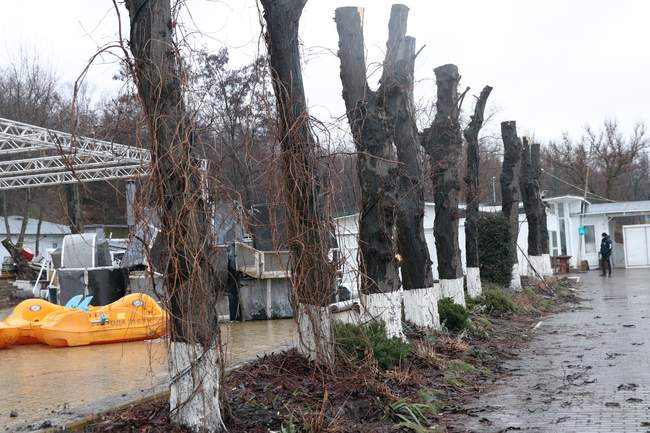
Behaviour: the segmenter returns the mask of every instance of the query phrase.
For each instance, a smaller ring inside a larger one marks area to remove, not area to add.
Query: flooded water
[[[124,343],[67,348],[53,348],[42,345],[17,346],[0,351],[0,430],[47,418],[54,411],[60,411],[65,408],[73,409],[91,402],[140,390],[147,390],[165,383],[167,377],[166,350],[167,341],[163,340]],[[222,328],[223,338],[226,343],[226,363],[231,365],[253,358],[257,355],[291,343],[293,339],[295,325],[292,320],[223,323]],[[16,418],[8,417],[12,409],[19,414]],[[8,312],[0,311],[0,319]]]

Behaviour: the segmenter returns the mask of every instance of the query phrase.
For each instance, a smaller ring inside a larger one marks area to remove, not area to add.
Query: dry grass
[[[434,344],[424,340],[416,340],[412,345],[412,353],[415,358],[423,362],[427,365],[436,369],[444,369],[446,366],[446,360],[444,356],[438,353]]]

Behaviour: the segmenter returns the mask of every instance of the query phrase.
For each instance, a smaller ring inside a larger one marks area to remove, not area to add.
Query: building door
[[[584,254],[585,252],[584,260],[587,260],[591,268],[592,267],[598,267],[598,261],[599,257],[598,254],[599,246],[596,242],[595,228],[594,225],[585,225],[586,232],[584,236]]]
[[[625,260],[627,268],[642,267],[650,267],[650,224],[645,224],[641,225],[631,225],[623,226]]]

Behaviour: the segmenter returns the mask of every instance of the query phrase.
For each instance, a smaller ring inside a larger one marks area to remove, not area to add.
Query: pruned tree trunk
[[[431,126],[424,130],[422,143],[431,161],[435,208],[434,233],[437,255],[441,292],[442,296],[451,298],[458,304],[465,305],[463,273],[459,243],[459,223],[460,215],[458,206],[460,185],[459,167],[462,149],[462,136],[459,119],[462,100],[458,93],[460,77],[456,65],[448,64],[435,68],[437,91],[436,114]]]
[[[361,189],[361,206],[359,226],[359,239],[361,282],[361,299],[369,316],[385,321],[388,336],[401,336],[401,300],[398,289],[400,284],[396,257],[395,227],[398,166],[391,133],[386,124],[387,95],[384,81],[376,92],[371,90],[367,82],[363,32],[362,27],[363,9],[355,7],[336,8],[335,17],[339,39],[340,72],[347,115],[358,155],[357,166]]]
[[[334,290],[334,268],[329,258],[329,239],[332,223],[325,197],[328,189],[319,173],[319,149],[311,133],[301,70],[298,34],[300,17],[306,0],[262,0],[265,20],[267,24],[265,37],[268,50],[273,86],[276,97],[279,121],[278,129],[285,174],[285,194],[287,210],[287,224],[291,257],[293,300],[299,326],[299,350],[321,365],[332,366],[334,361],[334,350],[330,311],[327,307],[331,301]]]
[[[66,197],[68,220],[71,233],[81,233],[83,229],[82,224],[79,185],[78,183],[64,185]]]
[[[464,136],[467,143],[467,170],[465,179],[466,189],[465,251],[466,255],[466,280],[467,292],[470,297],[478,297],[482,291],[479,266],[479,258],[478,231],[480,195],[479,172],[480,158],[479,133],[484,121],[484,113],[488,98],[492,90],[491,86],[485,86],[478,97],[471,120],[464,131]]]
[[[7,203],[7,194],[6,190],[2,192],[2,209],[5,228],[5,233],[11,240],[11,234],[12,236],[9,220],[8,210]]]
[[[38,220],[35,238],[35,255],[38,256],[40,251],[40,240],[41,234],[42,220],[43,222],[42,216],[43,212],[41,207],[39,210]]]
[[[532,156],[531,147],[528,138],[524,137],[523,140],[521,153],[520,186],[521,197],[524,207],[528,226],[527,245],[528,258],[527,263],[528,267],[527,276],[535,278],[542,276],[542,259],[541,236],[539,208],[539,186],[535,178],[535,168],[539,163],[532,160]]]
[[[192,130],[190,118],[185,109],[179,61],[172,34],[174,26],[169,0],[126,0],[130,18],[130,47],[134,57],[133,70],[139,96],[147,119],[150,136],[152,161],[150,176],[164,240],[165,299],[170,315],[170,346],[168,359],[170,370],[170,409],[172,419],[194,431],[220,432],[225,430],[221,414],[220,389],[223,366],[221,356],[217,306],[218,293],[222,288],[211,264],[213,239],[204,194],[200,165],[193,155]]]
[[[24,204],[22,215],[20,231],[19,231],[16,244],[16,248],[19,250],[23,248],[24,241],[29,220],[29,214],[31,203],[31,190],[27,188],[27,197]]]
[[[540,185],[542,173],[540,143],[532,143],[531,148],[531,173],[534,186],[535,196],[535,210],[537,214],[538,226],[539,250],[541,257],[538,267],[538,272],[543,276],[550,276],[554,273],[551,265],[549,245],[549,235],[547,225],[546,205],[542,198]]]
[[[382,79],[388,125],[392,126],[392,136],[399,162],[397,183],[398,193],[396,227],[398,251],[401,257],[401,272],[403,292],[404,316],[406,320],[419,326],[430,327],[438,327],[437,302],[434,298],[437,293],[433,283],[432,265],[424,233],[424,185],[422,175],[422,159],[419,132],[415,121],[414,86],[415,39],[406,35],[407,21],[409,9],[404,5],[396,4],[392,6],[389,24],[389,35]]]
[[[27,261],[20,253],[20,248],[13,244],[10,238],[6,238],[1,242],[4,247],[9,253],[17,268],[16,279],[23,280],[31,280],[35,278],[35,272],[32,270]]]
[[[516,125],[516,121],[506,121],[501,123],[501,131],[504,148],[504,155],[500,179],[502,199],[502,212],[509,224],[511,239],[509,248],[513,263],[511,278],[510,288],[516,291],[521,290],[521,283],[517,255],[517,243],[519,227],[519,222],[518,218],[520,197],[519,184],[519,179],[521,167],[521,150],[522,146],[521,141],[517,135]]]

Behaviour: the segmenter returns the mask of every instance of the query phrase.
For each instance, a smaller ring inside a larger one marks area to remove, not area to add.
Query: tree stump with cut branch
[[[511,236],[509,246],[513,261],[510,289],[517,291],[521,289],[521,282],[517,257],[518,251],[517,243],[519,228],[519,203],[520,199],[519,180],[521,165],[521,151],[522,145],[521,141],[517,135],[516,125],[516,121],[506,121],[501,123],[501,131],[504,148],[504,157],[500,179],[502,199],[502,212],[508,222]]]

